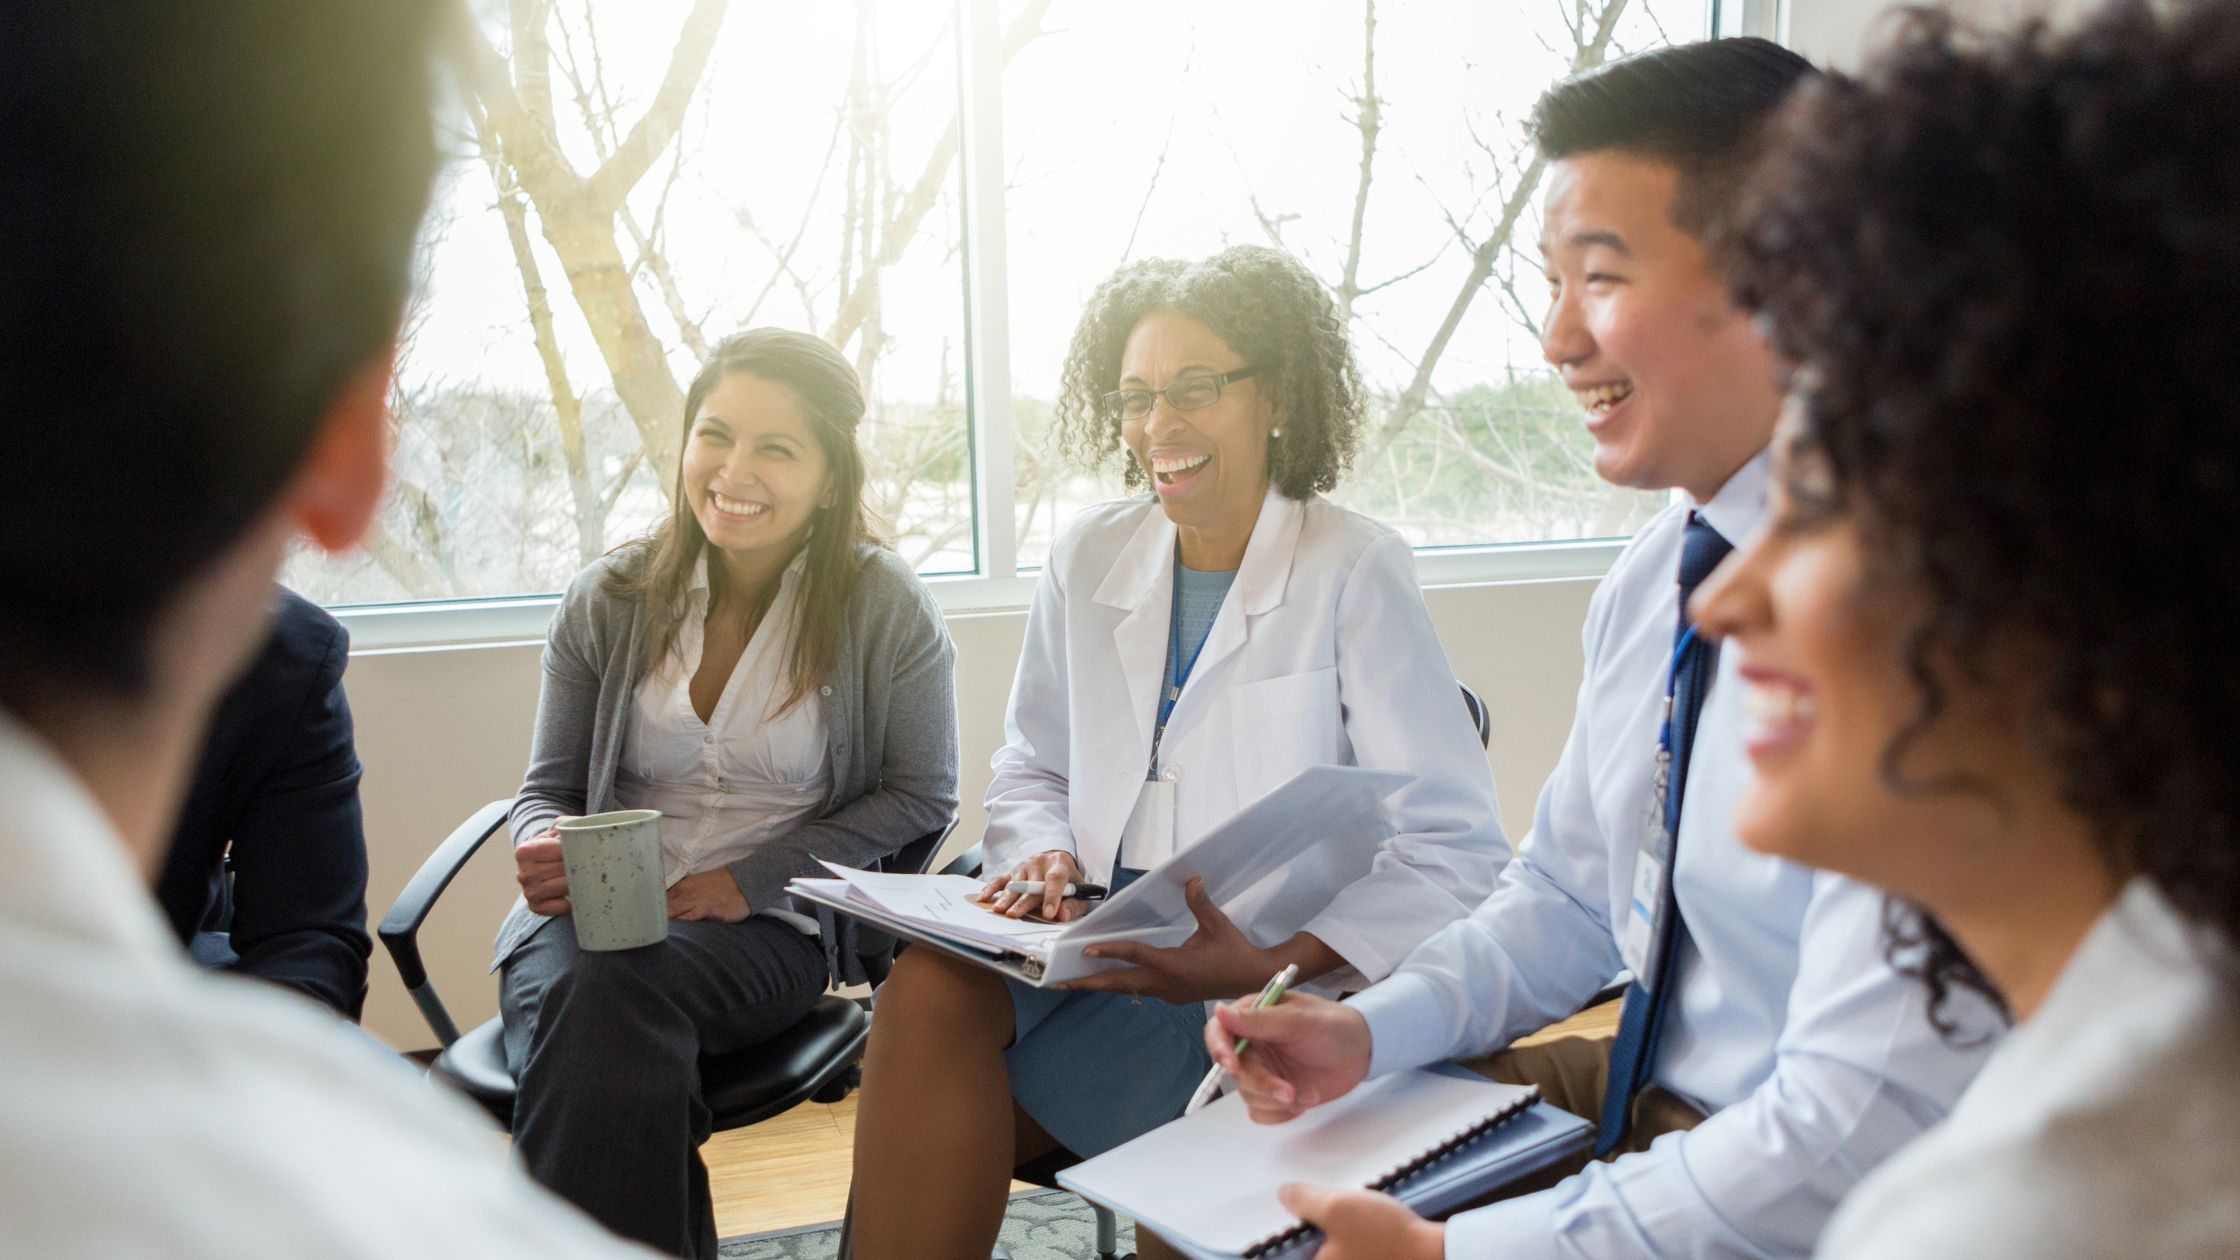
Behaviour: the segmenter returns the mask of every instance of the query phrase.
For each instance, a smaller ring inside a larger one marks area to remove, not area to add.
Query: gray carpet
[[[1095,1230],[1091,1207],[1072,1194],[1057,1190],[1039,1190],[1020,1193],[1011,1199],[999,1240],[1015,1260],[1089,1260],[1094,1254]],[[724,1240],[719,1251],[722,1260],[835,1260],[840,1232],[837,1223]],[[1133,1251],[1133,1226],[1123,1219],[1119,1234],[1121,1255]]]

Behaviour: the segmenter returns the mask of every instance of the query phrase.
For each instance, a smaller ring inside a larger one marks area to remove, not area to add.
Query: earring
[[[1271,439],[1280,439],[1283,435],[1283,430],[1279,425],[1271,429]]]

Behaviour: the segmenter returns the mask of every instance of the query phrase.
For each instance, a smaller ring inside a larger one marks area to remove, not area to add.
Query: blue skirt
[[[1013,1097],[1031,1118],[1070,1151],[1085,1158],[1098,1155],[1177,1117],[1212,1063],[1202,1041],[1207,1008],[1197,1001],[1182,1006],[1120,993],[1058,991],[1007,981],[1014,1006],[1015,1038],[1006,1055]]]

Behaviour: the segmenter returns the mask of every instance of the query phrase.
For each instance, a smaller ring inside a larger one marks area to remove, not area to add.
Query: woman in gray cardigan
[[[761,328],[725,340],[691,386],[672,512],[658,533],[598,560],[573,582],[550,629],[532,758],[512,819],[522,893],[496,940],[506,1056],[520,1086],[512,1133],[529,1173],[619,1233],[682,1256],[717,1254],[712,1207],[698,1148],[710,1131],[697,1080],[700,1056],[749,1048],[798,1021],[829,981],[826,947],[780,906],[789,879],[819,872],[818,858],[864,867],[949,820],[958,799],[952,651],[935,604],[905,562],[874,540],[861,501],[863,469],[854,434],[865,404],[852,366],[826,342],[802,334]],[[671,931],[656,945],[613,952],[578,951],[554,823],[564,817],[623,808],[658,808]]]

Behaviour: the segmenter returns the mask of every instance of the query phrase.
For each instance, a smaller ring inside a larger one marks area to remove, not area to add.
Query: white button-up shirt
[[[790,689],[790,654],[803,562],[798,556],[782,573],[778,590],[704,723],[691,704],[690,683],[701,662],[710,591],[704,555],[692,583],[674,646],[660,668],[649,673],[637,689],[616,775],[617,797],[631,807],[660,809],[665,884],[728,865],[759,845],[816,814],[831,791],[820,692],[814,689],[782,714],[775,709]]]
[[[1943,1115],[1977,1068],[1983,1051],[1953,1050],[1929,1026],[1919,986],[1885,966],[1880,946],[1881,894],[1859,884],[1746,850],[1732,832],[1733,805],[1749,771],[1741,746],[1737,653],[1723,652],[1691,752],[1673,879],[1687,931],[1675,962],[1677,987],[1652,1070],[1654,1082],[1712,1116],[1696,1130],[1659,1139],[1649,1151],[1591,1167],[1553,1189],[1457,1216],[1447,1229],[1449,1257],[1591,1257],[1800,1256],[1809,1252],[1834,1206],[1861,1174]],[[1537,806],[1534,829],[1482,907],[1421,945],[1391,978],[1353,1000],[1373,1029],[1373,1073],[1491,1051],[1570,1014],[1617,973],[1641,840],[1656,806],[1651,782],[1678,615],[1677,572],[1688,506],[1673,505],[1641,528],[1594,596],[1583,633],[1586,667],[1570,738]],[[1769,466],[1762,453],[1698,510],[1730,542],[1743,543],[1763,518]]]
[[[2125,1256],[2172,1260],[2210,1260],[2240,1253],[2240,1003],[2201,939],[2149,881],[2136,880],[2086,937],[2034,1016],[2008,1036],[1945,1123],[1870,1176],[1832,1221],[1821,1254],[1829,1260],[1953,1257],[1987,1260],[2057,1260]]]
[[[71,772],[32,734],[0,712],[0,1068],[0,1253],[51,1260],[158,1256],[183,1260],[393,1260],[397,1257],[646,1258],[653,1254],[616,1240],[513,1169],[485,1119],[304,999],[259,982],[194,969],[161,919],[113,826]]]

